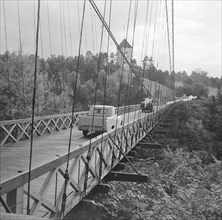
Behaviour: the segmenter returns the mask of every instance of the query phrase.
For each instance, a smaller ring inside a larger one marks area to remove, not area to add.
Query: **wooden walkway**
[[[70,129],[64,130],[57,133],[34,138],[33,146],[32,167],[35,167],[46,163],[68,152],[68,144],[70,132]],[[7,179],[25,171],[28,170],[29,165],[30,145],[30,140],[24,140],[26,141],[21,141],[17,143],[9,144],[2,146],[0,151],[1,169],[0,176],[1,182]],[[82,132],[78,131],[78,129],[74,127],[73,131],[71,149],[72,150],[79,148],[81,143],[83,143],[89,140],[83,137]]]
[[[34,137],[33,145],[32,162],[32,167],[36,167],[46,163],[67,153],[68,151],[68,144],[70,132],[70,129],[68,129],[52,134],[45,135],[38,137]],[[30,145],[30,140],[26,140],[16,143],[8,144],[1,146],[0,151],[0,160],[1,166],[0,179],[2,183],[5,180],[18,174],[28,170],[29,165]],[[72,138],[71,151],[81,147],[81,143],[82,144],[86,142],[89,141],[89,138],[83,137],[82,132],[75,127],[72,133]],[[135,115],[134,111],[125,115],[125,120],[129,120],[131,123],[134,119]],[[137,111],[136,118],[138,118],[141,111]]]
[[[31,186],[32,209],[31,214],[41,217],[51,218],[51,214],[56,215],[60,212],[62,198],[62,194],[64,190],[64,176],[65,160],[68,148],[70,129],[66,129],[54,134],[40,136],[34,138],[33,146],[32,165],[32,170],[35,170]],[[145,123],[148,129],[152,125],[156,119],[155,113],[148,114],[142,113],[140,109],[139,111],[127,113],[125,116],[124,129],[125,137],[121,134],[122,128],[118,129],[116,139],[114,130],[111,134],[106,134],[101,143],[101,135],[92,139],[92,148],[91,152],[92,158],[90,162],[90,173],[88,177],[87,194],[99,181],[98,177],[99,171],[99,164],[102,160],[102,179],[110,170],[124,156],[118,156],[113,165],[112,160],[112,155],[121,155],[117,146],[120,145],[123,152],[129,152],[134,145],[146,135],[145,129],[141,129]],[[24,195],[16,203],[22,206],[16,205],[16,213],[21,214],[26,213],[27,183],[27,171],[29,166],[30,140],[20,141],[21,142],[1,146],[0,150],[1,170],[0,175],[1,183],[12,183],[17,189],[13,192],[15,197],[21,191]],[[69,172],[71,177],[68,183],[69,187],[67,192],[69,202],[66,206],[68,212],[76,204],[82,199],[84,177],[85,175],[87,150],[90,142],[89,138],[83,137],[82,133],[76,127],[73,129],[71,149],[70,168]],[[6,203],[8,194],[4,194],[5,190],[10,190],[10,185],[4,185],[3,198]],[[133,121],[137,121],[140,118],[140,122],[135,124]],[[1,205],[0,212],[4,209]],[[161,110],[164,106],[158,108]],[[125,126],[129,123],[129,127]],[[20,183],[16,183],[17,179]],[[20,210],[17,212],[17,208]]]

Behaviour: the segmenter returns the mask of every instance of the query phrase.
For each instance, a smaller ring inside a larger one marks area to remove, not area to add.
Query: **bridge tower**
[[[119,49],[124,53],[127,58],[128,61],[131,62],[133,53],[133,48],[126,39],[123,39],[123,40],[118,46]],[[122,64],[124,69],[124,70],[128,71],[130,69],[129,65],[128,65],[119,51],[118,49],[117,51],[117,63],[122,69]]]

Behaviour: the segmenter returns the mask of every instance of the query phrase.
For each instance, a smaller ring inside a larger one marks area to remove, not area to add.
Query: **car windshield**
[[[94,110],[94,114],[97,115],[101,115],[102,116],[103,115],[108,116],[109,114],[109,109],[100,107],[101,108],[95,107]],[[93,108],[90,109],[90,114],[93,115]]]

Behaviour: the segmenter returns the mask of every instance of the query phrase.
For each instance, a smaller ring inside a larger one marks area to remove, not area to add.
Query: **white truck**
[[[88,114],[86,115],[79,116],[78,123],[78,129],[82,131],[84,136],[86,136],[90,133],[93,132],[100,133],[105,132],[109,132],[123,125],[123,120],[122,116],[117,114],[117,110],[115,107],[106,105],[94,105],[96,106],[91,106]]]

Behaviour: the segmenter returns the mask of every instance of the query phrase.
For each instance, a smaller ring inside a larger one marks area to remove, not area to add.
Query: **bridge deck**
[[[32,168],[46,164],[50,161],[59,157],[67,153],[68,149],[68,143],[69,139],[70,129],[67,129],[54,134],[46,135],[34,138],[33,147]],[[0,147],[0,157],[1,169],[0,176],[1,182],[4,182],[5,180],[27,171],[29,166],[30,140],[25,140],[17,143],[9,144]],[[83,137],[82,133],[75,127],[73,130],[72,138],[71,151],[81,148],[81,145],[87,144],[89,142],[89,138]],[[54,201],[56,186],[60,190],[65,179],[61,175],[58,177],[58,181],[57,186],[51,185],[47,193],[47,200],[52,203]],[[37,178],[32,181],[32,191],[39,192],[48,174],[46,174]],[[143,118],[145,114],[140,111],[127,113],[125,117],[125,125],[141,117],[142,116]],[[49,212],[41,207],[37,215],[43,217]],[[24,198],[23,213],[26,213],[26,201]],[[27,184],[25,184],[24,188],[27,192]],[[71,193],[71,189],[67,192],[67,193]],[[4,207],[0,206],[0,211]]]
[[[32,163],[32,167],[38,166],[67,153],[68,149],[68,144],[70,132],[70,128],[56,133],[42,136],[34,138],[33,144]],[[17,174],[28,170],[29,164],[30,144],[30,140],[26,140],[16,143],[8,144],[0,147],[0,159],[1,167],[0,178],[1,182]],[[89,138],[83,137],[82,133],[75,127],[72,134],[72,139],[71,150],[79,148],[81,144],[89,140]],[[129,121],[133,121],[135,113],[131,112],[129,115]],[[125,118],[128,119],[128,113]]]
[[[34,167],[43,164],[64,154],[68,152],[68,144],[70,129],[62,131],[57,133],[34,138],[33,146],[32,167]],[[1,166],[0,178],[2,182],[3,181],[15,175],[24,171],[28,170],[29,163],[30,145],[30,140],[24,140],[26,141],[21,141],[17,143],[9,144],[2,146],[0,150]],[[87,141],[88,139],[83,137],[81,132],[76,128],[74,127],[72,137],[72,145],[71,151],[79,147],[79,145]]]

